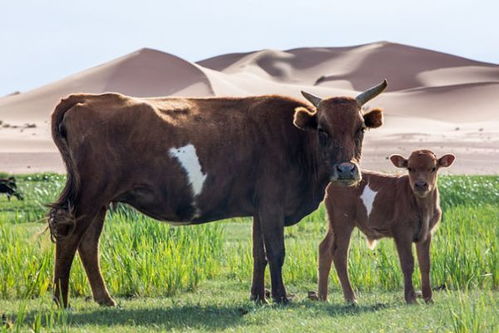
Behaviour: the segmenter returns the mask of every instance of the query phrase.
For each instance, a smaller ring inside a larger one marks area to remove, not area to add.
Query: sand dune
[[[460,161],[452,171],[456,173],[499,173],[499,66],[419,48],[386,42],[379,42],[360,46],[331,48],[301,48],[284,51],[269,50],[221,55],[193,63],[157,50],[143,49],[30,91],[8,95],[0,98],[0,158],[0,171],[25,172],[50,170],[62,171],[62,166],[48,129],[48,118],[54,107],[62,97],[74,92],[87,92],[96,93],[115,91],[134,96],[219,96],[228,95],[241,96],[276,93],[300,97],[300,90],[306,90],[324,97],[342,95],[352,96],[386,77],[389,81],[389,90],[370,104],[385,109],[385,126],[369,134],[366,139],[364,167],[381,170],[392,169],[384,157],[394,152],[403,153],[418,147],[427,147],[443,152],[447,151],[456,152]]]

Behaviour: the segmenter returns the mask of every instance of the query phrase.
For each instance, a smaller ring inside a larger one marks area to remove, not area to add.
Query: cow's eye
[[[409,173],[410,172],[413,172],[415,170],[412,168],[408,168]]]
[[[363,133],[361,134],[365,133],[365,132],[367,128],[368,127],[362,126],[364,127],[359,128],[358,133],[360,134]]]
[[[430,170],[433,172],[437,171],[436,170],[436,167],[434,167]]]
[[[329,137],[329,135],[327,131],[321,128],[318,129],[319,136],[321,140],[327,140]]]

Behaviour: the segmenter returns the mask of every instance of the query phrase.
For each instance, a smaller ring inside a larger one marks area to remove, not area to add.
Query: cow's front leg
[[[263,233],[266,257],[269,263],[272,288],[272,297],[275,303],[287,303],[288,301],[285,288],[282,277],[282,267],[284,263],[285,256],[284,233],[284,218],[282,213],[279,209],[267,210],[263,209],[260,213],[259,216]]]
[[[254,261],[253,278],[251,290],[251,299],[259,303],[267,303],[265,296],[265,290],[264,281],[265,269],[267,265],[267,260],[265,255],[265,251],[263,235],[261,228],[259,217],[255,215],[253,223],[253,259]]]

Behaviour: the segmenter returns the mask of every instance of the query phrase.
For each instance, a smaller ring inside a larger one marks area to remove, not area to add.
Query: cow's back
[[[299,177],[307,173],[307,165],[301,165],[309,134],[294,127],[292,121],[295,108],[305,104],[289,98],[277,96],[266,96],[242,98],[132,98],[117,94],[78,95],[78,102],[65,115],[62,124],[79,173],[85,177],[105,184],[106,190],[114,195],[109,200],[127,202],[150,216],[163,220],[189,222],[203,222],[227,217],[253,215],[255,202],[263,185],[271,179],[275,181],[274,187],[281,187],[282,193],[289,196],[289,215],[305,215],[322,199],[304,185],[308,180]],[[301,209],[306,206],[305,212],[294,212]]]

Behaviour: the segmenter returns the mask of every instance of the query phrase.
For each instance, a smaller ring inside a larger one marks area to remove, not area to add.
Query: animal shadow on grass
[[[208,305],[195,304],[166,306],[159,305],[146,308],[133,309],[123,308],[100,308],[83,310],[79,312],[67,311],[67,322],[70,327],[91,325],[108,327],[126,325],[141,327],[154,327],[168,330],[193,328],[197,329],[220,330],[243,324],[244,316],[253,312],[277,310],[287,310],[295,308],[299,310],[306,308],[314,308],[333,317],[348,316],[355,316],[363,313],[380,311],[394,305],[380,303],[369,305],[350,306],[342,304],[319,303],[305,300],[282,305],[273,304],[261,306],[250,303],[227,305],[216,304]],[[39,312],[33,311],[26,316],[25,322],[30,323]],[[46,325],[45,318],[42,314],[42,325]]]
[[[126,325],[148,327],[160,327],[165,330],[190,328],[221,329],[228,328],[237,324],[241,321],[243,316],[249,312],[250,308],[246,306],[237,304],[232,306],[216,305],[187,305],[168,307],[159,306],[155,307],[135,309],[119,308],[101,308],[85,310],[81,312],[76,312],[68,311],[67,321],[70,326],[83,326],[87,325],[106,326],[110,327],[120,325]],[[31,322],[37,312],[31,312],[26,318],[26,322]]]

